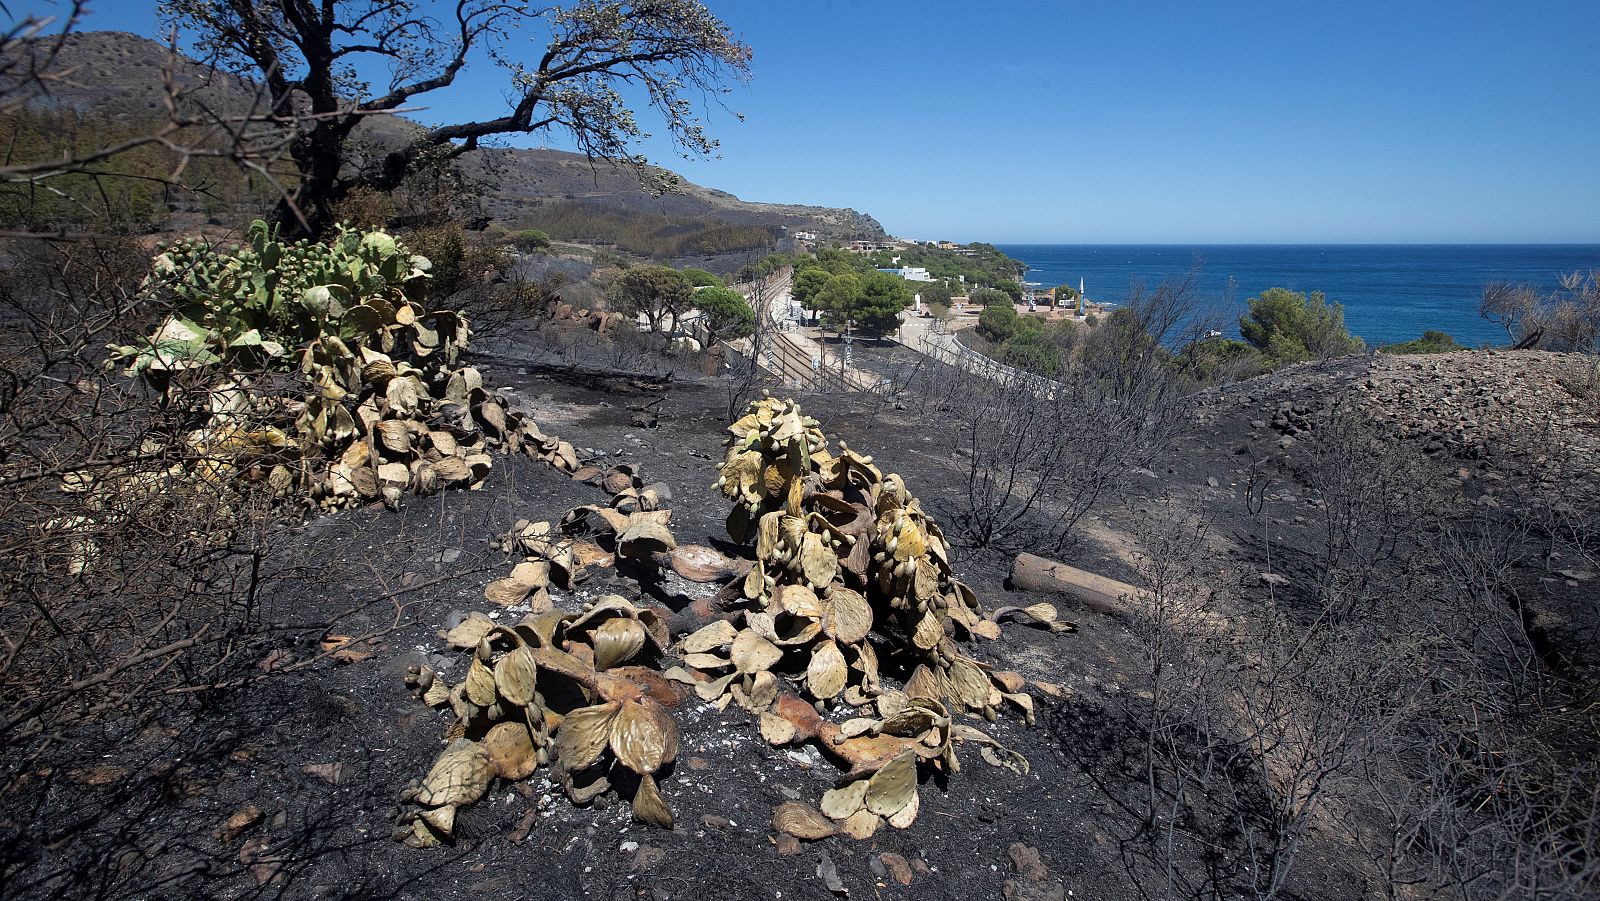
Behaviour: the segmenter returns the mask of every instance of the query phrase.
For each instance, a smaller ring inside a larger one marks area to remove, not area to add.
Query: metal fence
[[[919,340],[916,349],[940,362],[1004,385],[1021,387],[1045,395],[1052,395],[1064,385],[1039,375],[1008,366],[967,347],[954,335],[948,336],[951,347],[924,334]]]

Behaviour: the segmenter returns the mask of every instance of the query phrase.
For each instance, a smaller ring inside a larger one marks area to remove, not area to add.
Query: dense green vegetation
[[[844,273],[832,277],[811,300],[811,305],[823,313],[823,326],[842,333],[848,328],[865,335],[880,336],[892,331],[899,326],[899,313],[911,304],[912,292],[904,280],[885,273],[872,272],[861,275]]]
[[[1437,330],[1427,330],[1418,339],[1381,346],[1380,350],[1387,353],[1400,354],[1426,354],[1454,352],[1467,349],[1448,334]]]
[[[1019,315],[1009,302],[985,307],[975,331],[989,344],[988,351],[996,360],[1024,370],[1052,377],[1060,371],[1079,342],[1080,332],[1077,324],[1069,320],[1049,321],[1037,316]]]
[[[979,317],[977,331],[990,342],[1003,343],[1024,326],[1024,318],[1018,315],[1014,307],[1007,305],[998,305],[985,308]],[[1027,317],[1026,322],[1039,321],[1033,317]]]
[[[624,210],[578,201],[544,204],[527,217],[527,225],[545,232],[553,238],[591,244],[609,244],[629,253],[654,259],[766,250],[776,246],[777,230],[773,227],[734,224],[700,217],[679,217],[658,213]]]
[[[681,269],[680,273],[692,287],[725,287],[725,283],[721,278],[710,272],[703,269],[692,267]]]
[[[870,336],[881,336],[898,328],[900,313],[911,305],[915,293],[911,284],[897,276],[872,269],[868,257],[832,249],[823,249],[814,257],[802,258],[796,265],[792,296],[803,305],[822,312],[824,327],[843,332],[848,322],[851,328]]]
[[[1310,296],[1275,288],[1250,301],[1250,312],[1240,321],[1245,340],[1209,336],[1177,346],[1159,348],[1152,352],[1190,388],[1230,382],[1264,373],[1284,364],[1357,352],[1364,346],[1344,328],[1341,307],[1327,303],[1319,292]],[[1072,354],[1091,352],[1098,346],[1137,343],[1139,334],[1149,330],[1137,323],[1131,307],[1120,307],[1101,319],[1090,318],[1086,331],[1072,321],[1052,321],[1036,316],[1021,314],[997,292],[979,292],[973,293],[973,301],[987,300],[974,331],[978,348],[1002,363],[1050,377],[1064,370]],[[1462,349],[1446,334],[1429,331],[1419,340],[1382,348],[1393,353],[1433,353]]]
[[[921,283],[915,286],[916,293],[920,294],[923,303],[931,309],[935,307],[940,307],[948,310],[954,292],[943,282],[931,282],[927,283]]]
[[[900,253],[899,265],[927,267],[939,281],[912,283],[878,269],[892,267],[892,253],[856,254],[836,248],[823,248],[797,261],[792,296],[805,306],[822,311],[827,327],[841,330],[847,318],[867,334],[885,334],[898,326],[898,317],[919,292],[931,309],[947,309],[952,295],[968,290],[956,278],[967,274],[969,287],[976,282],[971,295],[973,302],[1008,305],[1021,295],[1021,287],[1012,276],[1021,266],[988,245],[970,245],[975,248],[989,248],[973,258],[918,245]],[[925,263],[936,258],[943,263],[939,271]]]
[[[1245,341],[1262,353],[1272,366],[1314,359],[1322,359],[1359,352],[1364,346],[1360,339],[1350,335],[1344,323],[1342,305],[1328,302],[1323,292],[1315,291],[1310,296],[1282,288],[1272,288],[1248,300],[1249,310],[1239,321],[1240,332]]]
[[[889,268],[893,266],[926,268],[932,277],[960,283],[963,278],[968,286],[988,286],[1008,291],[1015,289],[1015,297],[1020,298],[1021,285],[1016,281],[1026,269],[1023,264],[1009,257],[989,243],[971,243],[963,249],[976,252],[969,255],[928,245],[912,245],[902,250],[879,252],[863,257],[871,268]],[[898,256],[898,263],[892,262]]]
[[[1001,306],[1009,307],[1015,303],[1011,295],[998,289],[985,287],[973,290],[969,295],[969,300],[974,304],[986,308]]]
[[[752,333],[756,322],[754,310],[742,294],[726,286],[715,276],[704,270],[689,268],[678,270],[662,265],[636,265],[621,267],[607,282],[605,292],[609,309],[633,317],[643,316],[651,332],[667,338],[688,334],[704,338],[707,344],[740,338]],[[694,310],[700,311],[699,324],[707,334],[697,336],[692,329],[679,330]],[[708,281],[715,284],[696,285]]]
[[[653,265],[630,267],[622,270],[606,287],[606,296],[610,309],[634,317],[643,316],[653,333],[670,335],[677,332],[678,318],[692,307],[693,289],[679,272],[667,266]]]
[[[551,245],[551,238],[546,232],[536,229],[523,229],[510,234],[512,242],[521,249],[525,251],[536,251],[549,249]]]
[[[731,289],[717,285],[698,289],[694,292],[691,303],[703,314],[703,321],[709,336],[709,343],[732,340],[749,335],[755,330],[755,312],[742,295]]]
[[[227,160],[198,157],[189,161],[178,184],[169,183],[180,159],[160,144],[149,143],[29,184],[10,182],[0,192],[0,225],[13,228],[46,229],[93,227],[128,231],[158,227],[166,223],[174,209],[188,208],[210,213],[262,207],[276,198],[270,187],[253,180]],[[161,124],[154,119],[100,116],[73,110],[56,111],[15,108],[0,112],[0,158],[13,165],[81,157],[104,148],[124,145],[154,133]]]
[[[1173,365],[1181,366],[1187,384],[1195,388],[1228,383],[1266,373],[1271,367],[1261,352],[1245,342],[1237,339],[1218,337],[1210,337],[1194,341],[1174,355]]]

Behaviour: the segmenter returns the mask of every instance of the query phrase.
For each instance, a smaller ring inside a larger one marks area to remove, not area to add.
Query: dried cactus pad
[[[457,718],[445,734],[455,737],[416,789],[407,793],[396,835],[409,844],[423,848],[453,839],[457,810],[478,800],[496,777],[512,781],[526,778],[545,763],[575,803],[586,803],[611,788],[613,766],[633,771],[640,783],[633,800],[639,820],[671,826],[671,813],[653,777],[676,758],[680,739],[667,707],[682,697],[672,684],[638,663],[656,663],[668,639],[665,623],[655,609],[641,608],[619,596],[608,594],[575,613],[535,612],[508,628],[475,613],[445,635],[453,646],[471,652],[462,683],[450,688],[432,670],[414,666],[406,679],[432,706],[450,706]]]

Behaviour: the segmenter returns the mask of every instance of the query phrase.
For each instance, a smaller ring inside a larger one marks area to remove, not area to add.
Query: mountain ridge
[[[557,150],[486,147],[467,153],[460,160],[464,171],[486,189],[480,197],[488,214],[515,227],[549,203],[576,202],[609,209],[683,218],[707,217],[732,224],[765,226],[781,232],[811,231],[826,239],[872,238],[885,236],[885,230],[871,215],[852,209],[812,205],[745,201],[730,193],[679,178],[679,191],[659,196],[644,189],[632,172],[580,154]],[[117,119],[149,119],[163,114],[167,70],[173,71],[173,83],[188,91],[191,102],[237,109],[249,107],[258,92],[251,81],[206,66],[178,53],[159,43],[140,35],[118,31],[83,31],[65,35],[50,69],[60,76],[28,102],[34,108],[71,109]],[[402,116],[377,116],[361,124],[355,138],[376,149],[396,143],[421,126]],[[42,39],[31,44],[34,52],[55,42]]]

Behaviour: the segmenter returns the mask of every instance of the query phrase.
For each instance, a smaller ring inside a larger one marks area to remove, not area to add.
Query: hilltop
[[[665,224],[689,222],[712,223],[769,231],[774,245],[783,242],[786,232],[807,230],[829,239],[882,238],[884,229],[872,216],[855,210],[796,204],[753,202],[679,178],[680,191],[658,197],[643,189],[633,173],[576,154],[556,150],[489,148],[469,153],[461,159],[464,172],[475,180],[484,212],[509,227],[535,226],[555,208],[588,216],[618,213]],[[163,115],[168,71],[189,102],[232,111],[247,109],[257,97],[253,82],[216,72],[148,38],[124,32],[80,32],[67,35],[52,69],[62,76],[29,104],[33,109],[83,112],[132,126]],[[399,141],[419,126],[402,117],[374,117],[359,128],[357,136],[371,154]]]

